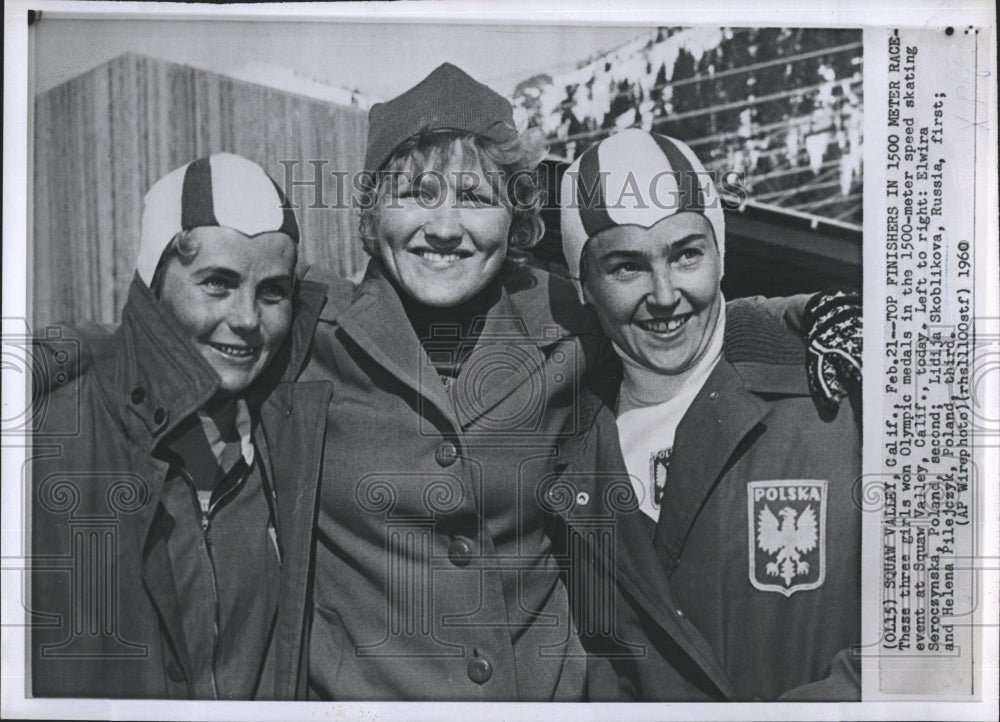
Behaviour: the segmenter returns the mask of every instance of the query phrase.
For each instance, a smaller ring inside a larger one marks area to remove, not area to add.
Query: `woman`
[[[309,674],[314,695],[327,699],[579,700],[583,690],[585,655],[568,627],[568,602],[534,494],[534,481],[544,472],[553,442],[572,419],[577,371],[606,349],[595,322],[572,304],[572,287],[506,259],[531,245],[541,234],[531,184],[516,192],[515,174],[532,169],[541,157],[539,142],[517,136],[509,102],[447,63],[405,94],[371,110],[366,166],[376,179],[363,210],[362,237],[373,258],[362,283],[324,308],[305,378],[333,379],[336,397],[330,408],[318,529],[315,595]]]
[[[228,699],[293,698],[301,649],[309,546],[321,447],[329,383],[292,384],[326,289],[310,282],[295,288],[298,224],[283,195],[258,164],[222,152],[187,164],[161,178],[146,194],[137,267],[119,328],[112,336],[94,340],[92,367],[45,398],[46,417],[57,423],[78,414],[79,432],[53,436],[42,429],[35,445],[32,550],[36,564],[33,579],[32,679],[35,696]]]
[[[579,700],[585,695],[586,657],[571,619],[570,598],[562,573],[567,561],[555,554],[549,511],[539,494],[539,481],[552,473],[557,443],[578,431],[580,380],[612,354],[594,316],[579,305],[572,284],[515,261],[541,236],[537,188],[529,173],[543,155],[538,140],[515,131],[510,103],[451,64],[444,64],[403,95],[371,109],[366,165],[373,181],[363,199],[361,235],[372,260],[357,289],[332,281],[304,378],[333,380],[336,395],[329,409],[318,525],[309,675],[312,696],[326,699]]]
[[[619,673],[630,680],[641,699],[698,698],[859,700],[861,686],[847,649],[860,642],[860,512],[851,495],[860,473],[860,434],[850,407],[831,414],[812,400],[800,349],[780,343],[749,345],[734,353],[747,324],[726,306],[720,288],[725,231],[714,188],[693,186],[706,171],[689,147],[678,140],[628,129],[588,149],[568,170],[562,190],[563,247],[572,273],[581,280],[582,299],[593,307],[618,356],[597,374],[581,403],[590,410],[583,432],[562,451],[568,483],[576,492],[600,496],[600,485],[584,473],[595,469],[606,479],[617,474],[629,480],[628,499],[615,510],[619,543],[615,572],[628,601],[620,600],[618,620],[624,627],[649,629],[653,648],[645,660],[619,663]],[[665,204],[605,203],[629,182],[673,201]],[[682,624],[689,630],[690,646],[686,653],[661,631]],[[581,191],[603,175],[605,196],[585,203]]]

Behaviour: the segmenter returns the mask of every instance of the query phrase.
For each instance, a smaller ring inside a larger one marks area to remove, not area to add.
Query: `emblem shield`
[[[826,570],[826,527],[828,482],[824,480],[775,480],[749,482],[747,486],[749,574],[750,583],[758,590],[776,592],[789,596],[796,592],[818,588],[824,582]]]

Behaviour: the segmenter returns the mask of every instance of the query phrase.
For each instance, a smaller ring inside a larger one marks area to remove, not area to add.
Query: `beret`
[[[517,137],[512,107],[509,101],[453,64],[443,63],[416,85],[392,100],[372,106],[369,112],[368,138],[365,159],[365,169],[370,172],[380,171],[398,146],[411,137],[425,131],[446,130],[473,134],[501,143],[510,141]]]

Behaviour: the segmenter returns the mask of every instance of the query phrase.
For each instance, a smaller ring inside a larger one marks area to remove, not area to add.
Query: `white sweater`
[[[642,511],[657,522],[660,509],[659,501],[666,483],[670,457],[677,428],[688,409],[721,357],[725,322],[725,302],[722,298],[719,315],[711,340],[704,353],[692,368],[682,374],[661,374],[641,366],[631,359],[616,345],[615,348],[623,362],[623,380],[618,401],[617,424],[621,451]]]

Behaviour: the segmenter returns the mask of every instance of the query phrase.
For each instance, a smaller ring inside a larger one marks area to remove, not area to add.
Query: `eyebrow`
[[[704,233],[696,232],[687,235],[671,244],[670,247],[673,248],[678,246],[685,245],[701,240],[707,241],[707,237]]]
[[[648,254],[640,250],[624,249],[613,249],[600,256],[601,261],[614,258],[617,256],[630,258],[637,257],[644,257]],[[676,248],[686,246],[701,240],[707,241],[707,237],[704,233],[694,232],[683,237],[675,241],[669,245],[668,249],[672,251]]]
[[[220,275],[226,278],[236,280],[241,279],[241,274],[231,268],[218,266],[210,266],[199,269],[192,274],[196,279],[201,280],[212,275]]]
[[[293,282],[293,274],[280,274],[261,279],[258,285],[266,283],[284,282],[291,283]]]
[[[243,278],[241,274],[234,270],[227,267],[213,266],[200,269],[192,275],[199,281],[212,275],[218,275],[233,281],[241,281]],[[276,275],[267,277],[260,280],[258,284],[280,282],[292,282],[294,274],[278,274]]]

